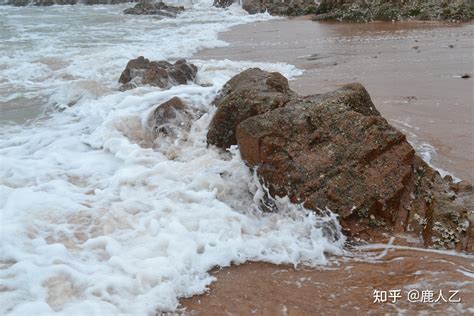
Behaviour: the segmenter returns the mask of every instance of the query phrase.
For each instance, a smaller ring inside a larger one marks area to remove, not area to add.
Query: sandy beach
[[[356,81],[362,83],[368,90],[377,108],[390,123],[405,133],[419,150],[431,155],[433,165],[472,183],[474,179],[474,125],[473,80],[460,78],[465,74],[473,75],[473,45],[474,24],[458,24],[452,25],[430,22],[422,22],[346,24],[320,23],[300,19],[284,19],[238,26],[221,35],[221,39],[229,43],[227,47],[201,51],[194,57],[205,59],[220,59],[281,62],[292,64],[303,70],[304,74],[290,83],[292,89],[303,95],[329,92],[347,83]]]

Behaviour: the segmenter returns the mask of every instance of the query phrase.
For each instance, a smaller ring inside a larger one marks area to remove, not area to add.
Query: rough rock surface
[[[7,5],[20,6],[25,6],[29,4],[30,4],[30,0],[9,0],[8,2],[7,0]]]
[[[124,10],[124,14],[143,15],[157,15],[165,17],[176,17],[179,13],[184,11],[184,7],[180,6],[179,7],[166,5],[166,4],[162,2],[141,1],[133,7],[128,9]]]
[[[152,113],[148,120],[148,125],[151,129],[153,140],[160,136],[177,137],[184,132],[189,131],[192,123],[193,115],[188,107],[179,97],[173,97],[173,98],[159,105]]]
[[[474,2],[471,0],[459,0],[455,1],[439,0],[413,0],[407,1],[397,0],[391,1],[369,0],[322,0],[316,12],[315,20],[319,21],[330,20],[357,22],[364,22],[376,20],[385,21],[394,21],[410,19],[423,20],[471,21],[474,17]]]
[[[291,0],[287,1],[269,0],[256,1],[254,0],[242,0],[242,8],[251,14],[262,13],[266,11],[272,15],[289,16],[298,16],[302,15],[315,13],[317,9],[315,2],[311,0]]]
[[[317,7],[314,1],[310,0],[290,0],[286,1],[272,0],[243,0],[239,2],[241,3],[243,9],[252,14],[267,12],[273,15],[290,16],[295,16],[314,13],[316,12]],[[234,3],[240,1],[234,0],[214,0],[214,6],[222,8],[228,7]]]
[[[291,100],[294,95],[290,90],[287,79],[279,73],[270,73],[256,68],[252,68],[244,71],[230,79],[224,86],[219,95],[214,101],[214,105],[218,108],[210,124],[209,130],[207,135],[208,143],[221,148],[227,148],[237,143],[235,131],[238,124],[248,118],[283,106]]]
[[[99,5],[112,4],[119,4],[133,2],[137,2],[137,0],[84,0],[84,4],[90,5],[94,5],[99,4]]]
[[[294,203],[303,203],[305,207],[318,211],[327,207],[340,215],[341,223],[347,235],[369,240],[385,234],[408,232],[424,238],[425,245],[460,249],[473,250],[474,244],[472,226],[474,203],[472,186],[465,184],[454,184],[450,178],[443,179],[439,174],[418,157],[404,135],[394,128],[382,117],[373,104],[367,91],[359,84],[351,84],[331,93],[306,97],[298,97],[287,89],[287,102],[277,107],[261,107],[257,97],[259,87],[267,88],[263,85],[256,85],[247,74],[246,78],[254,88],[251,94],[245,93],[236,98],[225,99],[235,92],[232,87],[240,88],[244,83],[231,83],[237,76],[227,83],[222,94],[216,101],[221,106],[216,114],[221,127],[230,129],[237,124],[236,137],[242,157],[251,168],[257,167],[257,173],[273,196],[289,196]],[[231,114],[240,112],[239,106],[243,106],[245,115],[240,122]],[[218,117],[220,109],[230,105],[229,114]],[[262,111],[252,112],[245,107],[249,105]],[[276,100],[286,99],[279,93]],[[264,104],[271,104],[271,99],[266,98]]]
[[[174,85],[186,84],[189,82],[194,82],[197,72],[197,67],[183,59],[178,60],[173,64],[166,61],[150,61],[142,56],[131,60],[130,60],[119,78],[119,83],[123,83],[120,89],[122,91],[135,88],[140,85],[148,85],[157,86],[163,89],[167,89]]]
[[[34,5],[39,6],[43,6],[60,5],[73,5],[77,3],[77,0],[36,0],[34,3]]]
[[[213,6],[221,8],[226,8],[230,6],[237,1],[235,0],[214,0],[213,5]]]

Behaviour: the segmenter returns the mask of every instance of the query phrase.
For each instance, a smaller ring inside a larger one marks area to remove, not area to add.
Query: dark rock
[[[242,8],[251,14],[262,13],[266,11],[272,15],[291,16],[296,16],[315,13],[317,8],[314,1],[306,0],[291,0],[287,1],[269,0],[261,0],[257,1],[253,0],[242,0]]]
[[[394,128],[382,117],[373,104],[367,91],[359,84],[351,84],[329,94],[299,97],[289,90],[286,80],[274,73],[269,73],[256,69],[250,69],[231,79],[215,101],[218,109],[212,121],[208,135],[208,142],[226,148],[237,140],[242,157],[251,168],[257,167],[257,173],[273,196],[288,196],[294,202],[316,211],[327,208],[339,214],[342,225],[348,235],[368,239],[398,232],[407,232],[423,237],[425,245],[446,248],[470,249],[473,238],[468,219],[469,213],[474,207],[472,187],[464,184],[454,191],[455,186],[450,178],[444,179],[421,159],[417,156],[404,135]]]
[[[221,8],[226,8],[230,6],[237,1],[235,0],[214,0],[213,5],[213,6]]]
[[[55,1],[53,0],[39,0],[34,2],[34,5],[39,6],[51,6],[55,4]]]
[[[9,5],[18,6],[25,6],[29,4],[30,2],[30,0],[10,0],[6,3]]]
[[[414,151],[406,141],[405,136],[390,126],[380,115],[373,105],[368,94],[361,85],[353,84],[326,95],[318,95],[311,99],[302,99],[291,102],[285,107],[246,120],[238,126],[237,137],[242,157],[250,166],[258,166],[259,173],[268,185],[273,195],[284,196],[288,195],[293,202],[303,202],[312,209],[328,207],[345,219],[357,210],[366,209],[375,216],[382,216],[385,220],[395,221],[386,213],[374,211],[379,207],[385,207],[398,197],[404,186],[402,182],[413,169],[409,164],[414,155]]]
[[[143,15],[157,15],[165,17],[176,17],[180,13],[184,11],[184,7],[180,6],[179,7],[171,6],[167,5],[162,2],[141,1],[132,8],[124,10],[124,14]]]
[[[255,68],[246,70],[230,79],[224,86],[219,95],[214,101],[214,105],[218,108],[211,122],[207,136],[208,143],[221,148],[227,148],[238,143],[234,132],[238,124],[248,118],[283,106],[291,100],[294,94],[290,91],[287,78],[278,73],[271,73]]]
[[[165,61],[150,61],[142,56],[129,61],[125,69],[120,76],[119,81],[122,85],[119,89],[123,91],[142,85],[148,85],[157,86],[163,89],[167,89],[174,85],[186,84],[190,82],[194,82],[197,72],[197,68],[195,65],[188,63],[183,59],[176,61],[174,65]]]
[[[174,97],[158,106],[148,120],[148,126],[151,127],[153,139],[161,137],[169,137],[175,139],[184,133],[188,132],[192,124],[193,116],[190,110],[179,97]]]
[[[119,4],[133,2],[137,2],[137,0],[84,0],[84,4],[89,5],[100,5],[115,4]]]
[[[366,0],[322,0],[316,11],[315,21],[326,21],[330,20],[356,22],[364,22],[377,20],[380,21],[419,20],[436,20],[459,21],[471,21],[474,17],[474,6],[472,0],[455,1],[414,0],[410,1],[395,0],[391,1]]]
[[[31,4],[35,5],[36,6],[42,6],[63,5],[73,5],[77,3],[77,0],[9,0],[6,4],[17,6],[25,6]]]

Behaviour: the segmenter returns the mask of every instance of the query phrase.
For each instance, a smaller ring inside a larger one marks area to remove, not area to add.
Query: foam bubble
[[[290,78],[301,73],[290,65],[227,61],[193,61],[199,68],[198,83],[213,84],[205,87],[198,84],[174,87],[165,91],[151,87],[143,87],[125,92],[117,92],[117,77],[128,59],[142,54],[153,59],[186,57],[201,48],[222,45],[215,35],[231,25],[270,18],[266,15],[246,16],[240,9],[220,10],[201,3],[194,6],[176,20],[154,20],[148,17],[125,17],[119,14],[123,6],[28,8],[1,8],[2,19],[8,14],[7,24],[13,27],[17,51],[0,61],[0,73],[8,79],[0,88],[10,85],[12,91],[30,91],[32,100],[46,98],[48,104],[57,106],[60,111],[53,111],[43,118],[24,125],[0,125],[0,211],[2,222],[0,250],[0,312],[6,314],[116,314],[120,313],[153,314],[157,311],[174,311],[180,298],[202,293],[214,279],[208,272],[213,267],[253,261],[300,264],[325,264],[325,253],[340,253],[344,240],[334,214],[327,212],[317,215],[289,202],[287,198],[271,200],[275,212],[261,211],[262,201],[270,201],[265,191],[242,161],[235,147],[225,154],[206,146],[206,131],[215,109],[210,103],[225,82],[243,69],[255,67],[281,72]],[[174,96],[182,98],[197,115],[186,137],[179,137],[160,150],[154,150],[149,144],[145,123],[154,107]],[[43,13],[58,31],[36,30],[33,21],[43,19]],[[21,40],[38,46],[22,52]],[[78,22],[74,27],[68,26],[73,16]]]

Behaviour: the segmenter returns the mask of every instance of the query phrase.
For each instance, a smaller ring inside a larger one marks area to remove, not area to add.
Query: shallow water
[[[189,9],[175,20],[123,15],[122,11],[128,5],[106,6],[0,7],[0,201],[1,230],[0,247],[0,314],[104,314],[132,313],[138,315],[175,310],[179,297],[201,293],[214,278],[207,272],[213,267],[254,260],[283,263],[325,264],[325,253],[340,253],[344,241],[338,228],[331,231],[337,240],[323,234],[324,225],[334,226],[335,216],[317,217],[282,198],[279,213],[262,213],[259,206],[264,192],[234,149],[225,154],[206,146],[206,131],[214,110],[210,104],[220,88],[230,77],[247,68],[257,66],[267,70],[280,71],[290,79],[302,72],[287,64],[190,60],[199,67],[197,84],[177,86],[165,91],[150,86],[119,93],[117,79],[129,59],[142,55],[154,60],[189,57],[199,49],[227,45],[217,38],[217,33],[237,24],[270,19],[268,15],[247,16],[238,6],[227,10],[212,8],[211,1],[186,4]],[[160,139],[151,143],[147,123],[149,113],[172,96],[181,97],[197,115],[190,132],[177,139]]]
[[[328,265],[311,268],[302,266],[276,265],[256,262],[235,266],[221,270],[215,269],[212,273],[218,280],[210,286],[209,293],[181,301],[186,312],[192,315],[217,315],[221,314],[236,315],[311,315],[320,314],[351,315],[447,315],[472,314],[474,310],[474,265],[473,258],[462,254],[444,251],[439,252],[402,246],[372,245],[352,248],[350,253],[343,257],[330,257]]]

